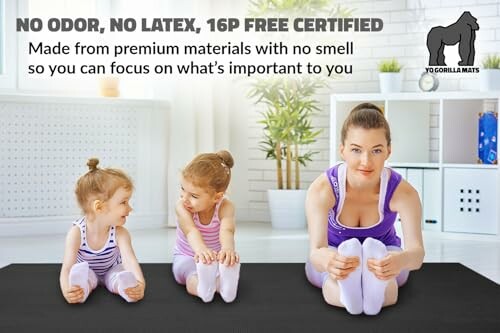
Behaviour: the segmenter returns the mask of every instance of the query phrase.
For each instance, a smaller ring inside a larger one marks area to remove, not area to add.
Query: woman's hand
[[[402,263],[401,252],[394,252],[390,251],[387,256],[379,260],[371,258],[367,260],[367,264],[369,271],[373,273],[378,279],[383,280],[388,280],[397,277],[400,273],[402,269]]]
[[[202,262],[204,264],[210,264],[217,259],[217,255],[216,252],[208,248],[202,248],[202,249],[195,251],[194,259],[196,263]]]
[[[63,291],[63,295],[66,300],[69,304],[79,303],[83,300],[84,296],[84,289],[78,286],[71,286]]]
[[[328,262],[326,270],[334,280],[341,280],[346,279],[349,275],[351,273],[360,265],[360,258],[356,256],[346,257],[332,251],[332,256]]]
[[[140,281],[138,281],[138,285],[137,286],[125,289],[125,292],[130,299],[135,302],[139,301],[140,300],[144,297],[145,287],[145,286],[144,282]]]
[[[238,263],[240,259],[239,256],[234,250],[230,249],[221,249],[218,254],[218,262],[227,266],[232,266]]]

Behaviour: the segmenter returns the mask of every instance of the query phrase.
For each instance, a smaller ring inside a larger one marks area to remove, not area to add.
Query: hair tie
[[[221,162],[221,166],[225,169],[227,174],[229,175],[230,171],[228,166],[223,162]]]

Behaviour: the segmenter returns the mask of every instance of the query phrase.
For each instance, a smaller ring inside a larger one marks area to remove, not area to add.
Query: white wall
[[[257,122],[258,116],[256,108],[246,96],[249,89],[248,81],[235,78],[227,81],[187,78],[183,79],[155,78],[151,86],[144,87],[153,91],[153,98],[169,100],[171,106],[169,136],[169,161],[168,188],[170,212],[178,191],[178,172],[196,153],[227,148],[233,153],[236,162],[229,194],[236,204],[238,218],[242,220],[259,221],[269,221],[265,190],[275,187],[275,163],[264,159],[264,153],[257,149],[262,132]],[[468,10],[476,17],[481,28],[477,33],[476,46],[476,65],[486,53],[498,52],[500,48],[500,0],[401,0],[355,1],[340,0],[336,2],[355,10],[353,17],[381,17],[384,21],[384,31],[380,33],[356,34],[329,34],[322,37],[335,41],[350,39],[355,41],[355,55],[342,59],[332,55],[332,61],[352,62],[354,66],[354,75],[334,80],[329,89],[324,89],[318,96],[323,111],[314,120],[314,124],[323,130],[316,143],[310,148],[320,152],[302,173],[302,187],[307,188],[311,181],[329,166],[329,93],[378,92],[377,63],[384,58],[397,57],[405,66],[403,70],[405,91],[418,91],[417,82],[428,61],[428,55],[425,43],[427,33],[431,27],[438,25],[446,26],[454,22],[464,10]],[[215,17],[233,16],[241,18],[247,16],[248,1],[211,0],[213,1],[193,0],[182,2],[150,0],[135,6],[159,16],[205,15]],[[478,90],[478,75],[456,74],[441,74],[439,91],[466,90]],[[437,143],[435,126],[429,133],[431,160],[436,159]],[[114,9],[123,15],[137,11],[125,2],[116,0]],[[449,60],[458,58],[456,50],[448,46],[446,53]],[[439,122],[434,107],[431,113],[431,122],[437,126]],[[42,87],[35,93],[49,93]],[[170,214],[170,224],[174,217]]]
[[[416,0],[351,1],[342,0],[337,3],[356,10],[352,15],[356,17],[381,17],[384,21],[384,29],[382,33],[357,34],[346,36],[332,35],[332,40],[338,40],[342,37],[354,40],[355,46],[355,56],[343,59],[354,64],[354,75],[334,80],[329,89],[324,91],[317,97],[321,102],[322,112],[315,120],[316,127],[324,129],[317,142],[311,148],[320,152],[302,173],[303,189],[307,187],[319,174],[329,167],[329,102],[328,95],[332,93],[378,92],[378,79],[377,64],[381,59],[395,57],[404,64],[403,74],[404,78],[403,91],[418,91],[418,80],[428,63],[428,52],[426,46],[426,36],[431,27],[439,25],[446,26],[456,21],[463,11],[469,11],[477,18],[480,29],[476,35],[476,55],[475,66],[480,66],[480,61],[486,53],[500,53],[500,0]],[[248,160],[242,161],[248,165],[247,169],[248,179],[233,179],[233,188],[249,188],[247,201],[242,198],[237,202],[239,219],[254,221],[269,221],[266,189],[276,188],[275,181],[274,161],[265,161],[264,153],[258,150],[258,144],[262,131],[256,123],[258,117],[255,107],[247,107],[248,127],[247,146],[238,145],[237,149],[248,149]],[[474,91],[479,89],[479,74],[439,74],[440,85],[438,91]],[[431,109],[431,122],[429,155],[433,161],[437,160],[438,141],[437,137],[438,115],[438,105]],[[458,53],[456,48],[448,47],[445,52],[447,64],[452,67],[457,65],[452,63],[458,61]]]

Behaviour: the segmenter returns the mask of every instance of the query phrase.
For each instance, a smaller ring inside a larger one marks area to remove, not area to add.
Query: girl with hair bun
[[[418,270],[423,263],[424,253],[421,226],[422,215],[420,201],[417,191],[395,171],[384,166],[391,153],[391,136],[389,126],[381,110],[371,103],[364,103],[355,107],[344,122],[341,132],[340,154],[344,162],[334,166],[321,175],[311,184],[306,197],[306,212],[308,224],[310,247],[309,259],[305,267],[307,279],[314,285],[322,289],[324,299],[328,304],[345,308],[351,314],[377,315],[382,307],[396,304],[398,296],[398,288],[406,282],[410,270]],[[404,239],[404,249],[393,225],[399,213]]]
[[[185,285],[188,293],[201,298],[204,303],[211,302],[218,291],[225,302],[230,303],[236,299],[240,268],[240,259],[235,250],[234,236],[235,228],[235,212],[233,203],[224,196],[231,180],[231,169],[235,163],[229,151],[220,151],[216,153],[199,154],[183,169],[181,179],[181,194],[176,206],[177,224],[176,241],[173,260],[173,273],[176,281],[180,284]]]
[[[84,216],[74,222],[67,235],[63,262],[60,274],[60,285],[62,293],[68,303],[83,303],[98,284],[104,285],[110,292],[118,294],[128,302],[135,302],[144,298],[145,280],[132,247],[129,233],[124,226],[127,217],[132,210],[129,203],[134,188],[130,177],[120,170],[109,168],[102,169],[97,167],[100,160],[92,158],[86,163],[90,170],[77,180],[75,192],[78,203],[83,212]]]

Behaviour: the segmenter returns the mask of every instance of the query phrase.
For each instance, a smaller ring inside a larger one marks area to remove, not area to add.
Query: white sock
[[[89,283],[89,266],[87,262],[80,262],[82,263],[77,263],[73,265],[70,271],[69,276],[69,282],[70,286],[77,286],[81,287],[84,291],[84,297],[81,303],[85,302],[90,292]]]
[[[129,298],[127,294],[125,292],[126,289],[134,287],[138,285],[138,283],[133,273],[129,271],[122,271],[117,274],[116,281],[117,288],[118,294],[128,302],[133,302],[133,300]]]
[[[234,301],[236,297],[238,285],[240,269],[241,264],[239,263],[233,265],[229,267],[219,262],[220,295],[226,303],[230,303]]]
[[[385,292],[388,281],[381,280],[376,277],[375,274],[369,271],[367,265],[367,260],[372,258],[377,259],[381,259],[387,255],[387,250],[385,245],[381,242],[372,238],[366,238],[363,244],[363,271],[362,275],[363,297],[363,310],[366,315],[375,315],[379,313],[383,305],[385,297]]]
[[[361,244],[357,238],[353,238],[343,242],[339,245],[338,250],[339,254],[346,257],[353,256],[359,257],[360,261],[360,265],[352,272],[349,275],[346,279],[337,281],[340,289],[340,300],[350,314],[356,315],[362,313],[363,309],[363,298],[361,282],[361,277],[362,269],[361,265],[362,255],[362,248]]]
[[[218,266],[218,263],[215,261],[210,264],[204,264],[200,262],[196,264],[197,273],[198,281],[197,292],[199,297],[206,303],[212,301],[216,290],[216,282]]]

